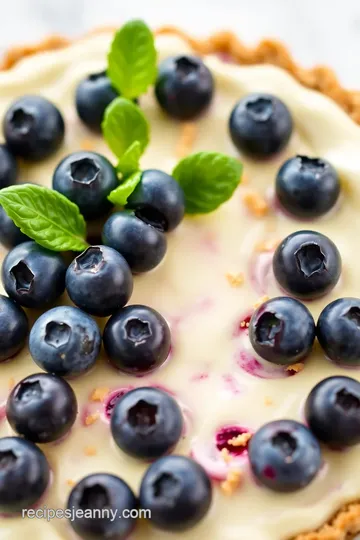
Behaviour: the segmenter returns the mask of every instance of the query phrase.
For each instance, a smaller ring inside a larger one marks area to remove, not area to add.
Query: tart
[[[151,90],[140,98],[140,109],[151,125],[151,141],[141,160],[141,170],[159,169],[171,173],[180,159],[197,152],[220,152],[244,163],[242,182],[230,198],[213,212],[188,216],[167,235],[167,252],[161,264],[148,273],[135,273],[131,305],[147,306],[160,315],[156,323],[171,327],[171,349],[165,364],[145,373],[115,371],[106,360],[117,356],[109,344],[115,331],[108,322],[103,336],[108,355],[103,351],[90,373],[69,380],[78,403],[78,417],[66,437],[39,445],[49,463],[49,485],[38,506],[61,510],[66,506],[70,492],[86,475],[109,473],[124,480],[136,495],[149,464],[144,458],[160,457],[124,442],[120,404],[138,387],[149,387],[163,393],[165,416],[171,410],[176,437],[168,442],[168,451],[176,442],[175,454],[192,458],[212,480],[213,502],[205,517],[193,528],[180,532],[183,538],[274,540],[339,540],[353,537],[360,531],[359,486],[359,446],[342,441],[347,450],[335,449],[322,438],[321,455],[309,392],[321,381],[334,376],[360,380],[354,355],[349,369],[340,353],[340,365],[332,363],[328,331],[320,329],[314,346],[315,322],[321,313],[324,327],[334,321],[323,309],[337,299],[359,296],[356,267],[359,159],[357,146],[360,142],[358,94],[342,89],[331,72],[322,68],[306,71],[296,66],[282,45],[266,42],[252,52],[226,33],[200,43],[173,29],[165,29],[155,37],[160,62],[176,55],[204,54],[203,60],[215,82],[214,93],[205,113],[182,122],[165,114]],[[75,88],[90,74],[103,72],[114,31],[104,30],[72,43],[55,40],[39,47],[9,54],[0,77],[0,115],[4,118],[14,100],[25,95],[41,95],[54,103],[61,112],[66,126],[65,141],[39,162],[20,161],[20,180],[51,188],[54,171],[66,156],[78,151],[95,152],[114,162],[114,157],[102,136],[91,131],[78,117],[74,103]],[[314,445],[308,467],[315,469],[299,489],[273,489],[279,471],[253,465],[270,439],[258,428],[276,420],[298,421],[288,432],[285,423],[280,430],[279,450],[288,452],[288,464],[300,447],[308,457],[308,447]],[[267,107],[285,107],[280,119],[289,114],[276,151],[244,142],[244,134],[233,110],[237,103],[255,93],[250,101],[256,115],[267,114]],[[0,431],[1,437],[14,436],[7,401],[12,387],[41,368],[30,336],[31,356],[27,347],[1,366],[1,399],[4,405]],[[301,172],[302,168],[320,180],[326,168],[333,197],[326,208],[289,199],[287,160]],[[3,516],[0,537],[14,539],[23,534],[54,540],[74,537],[67,519],[34,519]],[[281,276],[279,268],[288,238],[303,230],[322,234],[325,244],[316,237],[305,240],[309,249],[298,252],[296,269]],[[283,307],[266,307],[279,296],[292,303],[284,322],[293,321],[287,344],[280,343],[273,359],[259,345],[273,346],[277,340],[279,319],[263,318]],[[293,278],[298,270],[302,278],[321,272],[329,257],[336,262],[328,282],[295,292]],[[172,534],[140,520],[131,538],[168,539]],[[360,400],[346,387],[340,389],[344,412],[351,410],[356,425],[360,409]],[[360,312],[356,302],[345,306],[356,335]],[[57,347],[64,338],[64,327],[51,329],[49,341]],[[72,289],[67,281],[68,292],[77,304],[78,281]],[[17,265],[18,281],[29,279],[23,267]],[[279,204],[280,181],[285,179],[285,196]],[[234,113],[233,142],[229,134],[229,118]],[[115,263],[124,280],[129,279],[121,263]],[[28,315],[32,322],[40,313],[29,308]],[[1,247],[2,264],[8,251]],[[39,328],[44,314],[37,321],[33,330]],[[271,488],[264,486],[264,471]],[[145,393],[140,401],[154,399]],[[302,446],[292,449],[295,438]],[[127,502],[136,505],[126,491]],[[99,253],[91,252],[96,264]],[[84,311],[95,309],[84,303]],[[295,427],[301,435],[290,435]],[[62,298],[57,304],[72,303]],[[76,374],[59,372],[60,377]],[[97,320],[103,330],[104,319]]]

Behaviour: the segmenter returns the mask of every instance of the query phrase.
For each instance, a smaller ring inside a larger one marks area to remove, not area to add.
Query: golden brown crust
[[[349,114],[354,121],[360,124],[360,91],[348,90],[342,87],[333,70],[323,66],[318,66],[311,69],[304,69],[296,63],[285,46],[281,43],[272,39],[265,39],[253,48],[244,45],[235,34],[227,31],[218,32],[205,39],[197,39],[190,36],[185,32],[173,26],[164,26],[156,31],[156,34],[175,34],[183,38],[198,54],[216,54],[223,53],[239,64],[249,65],[256,64],[273,64],[289,72],[302,84],[307,87],[321,92],[333,99]],[[353,503],[344,506],[334,517],[316,531],[305,533],[297,536],[292,540],[349,540],[360,531],[360,503]],[[39,52],[49,51],[63,48],[70,45],[72,41],[65,37],[54,35],[36,44],[14,47],[7,51],[0,65],[0,70],[7,70],[11,68],[21,59],[34,55]],[[87,455],[94,455],[97,449],[90,447],[84,450]],[[96,29],[94,33],[105,31],[114,30],[114,27]]]

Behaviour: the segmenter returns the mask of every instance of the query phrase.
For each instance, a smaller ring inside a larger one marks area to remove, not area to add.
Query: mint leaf
[[[103,134],[106,141],[113,153],[120,159],[122,158],[125,153],[134,142],[138,142],[140,146],[141,154],[143,153],[149,141],[149,125],[141,109],[134,103],[124,98],[118,97],[106,109],[102,126]]]
[[[61,194],[56,191],[32,184],[25,184],[8,187],[0,190],[0,204],[8,215],[20,229],[24,233],[44,247],[54,251],[83,251],[88,245],[85,240],[86,230],[85,221],[77,206]]]
[[[123,175],[123,177],[127,177],[140,169],[139,161],[142,153],[141,148],[139,141],[136,141],[132,144],[131,144],[120,159],[117,167],[117,171]]]
[[[112,84],[119,92],[123,96],[130,99],[134,99],[146,92],[147,88],[155,82],[157,74],[157,55],[154,42],[154,37],[151,31],[143,21],[139,20],[133,20],[124,25],[116,34],[112,43],[110,51],[108,55],[108,68],[107,72]]]
[[[234,191],[239,184],[241,179],[242,169],[242,164],[236,159],[223,154],[212,152],[200,152],[189,156],[179,162],[172,173],[173,177],[177,180],[183,189],[185,194],[185,204],[186,212],[190,214],[205,213],[212,212],[231,197]]]
[[[127,202],[128,198],[132,193],[141,180],[142,172],[138,171],[130,176],[114,190],[109,194],[108,199],[114,204],[120,206],[124,206]]]

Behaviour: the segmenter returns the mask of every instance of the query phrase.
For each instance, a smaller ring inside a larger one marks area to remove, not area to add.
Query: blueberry
[[[11,299],[0,294],[0,363],[14,356],[24,347],[29,329],[29,325],[27,317],[22,308]]]
[[[317,158],[310,158],[302,155],[298,155],[286,161],[279,170],[276,180],[276,194],[279,201],[286,211],[295,216],[301,218],[316,218],[325,214],[334,206],[338,199],[340,192],[340,182],[337,173],[330,163],[323,159]]]
[[[90,247],[81,254],[75,258],[69,267],[66,274],[66,288],[70,297],[75,304],[86,312],[96,316],[104,317],[112,314],[127,303],[132,293],[133,287],[133,281],[130,269],[125,259],[115,250],[109,247],[100,245]]]
[[[130,373],[145,373],[154,369],[162,365],[167,358],[170,351],[171,341],[171,336],[169,326],[163,317],[156,311],[149,307],[138,305],[131,305],[121,310],[111,317],[106,325],[103,336],[104,347],[113,364],[122,371]]]
[[[48,372],[60,376],[76,376],[87,372],[95,363],[101,349],[101,334],[96,322],[88,315],[76,308],[68,306],[60,306],[52,309],[40,316],[35,323],[30,333],[29,348],[32,357],[39,367]]]
[[[284,365],[290,365],[299,362],[305,358],[310,354],[315,338],[315,322],[309,310],[301,303],[297,300],[287,297],[277,297],[263,303],[254,313],[250,321],[249,330],[249,335],[251,343],[255,351],[264,359],[275,364]]]
[[[141,387],[130,391],[120,398],[115,405],[111,418],[111,430],[115,443],[126,453],[134,457],[142,459],[155,459],[171,451],[179,441],[183,430],[183,418],[181,410],[176,401],[166,392],[157,388]]]
[[[273,259],[273,269],[276,279],[281,287],[288,293],[305,300],[318,298],[330,292],[336,285],[340,277],[342,264],[340,254],[334,243],[326,236],[318,232],[303,230],[291,234],[284,239],[275,252]]]
[[[234,144],[239,151],[254,158],[269,158],[282,150],[287,144],[291,136],[293,128],[293,121],[288,108],[280,99],[270,94],[253,93],[247,95],[236,104],[231,114],[229,122],[230,135]]]
[[[7,145],[0,144],[0,189],[7,187],[11,185],[15,184],[17,177],[18,173],[18,169],[17,164],[15,158],[6,146]]]
[[[128,199],[126,207],[135,211],[135,215],[143,221],[157,228],[162,231],[172,231],[179,225],[183,218],[185,210],[184,193],[177,181],[169,175],[159,170],[151,169],[143,172],[140,182]]]
[[[62,160],[54,172],[52,185],[53,189],[61,193],[79,207],[80,211],[86,219],[94,219],[104,216],[113,206],[107,198],[110,192],[114,190],[119,185],[117,174],[115,169],[108,159],[94,152],[80,151],[69,155]]]
[[[70,430],[76,419],[77,413],[77,402],[75,394],[72,388],[65,380],[53,375],[45,373],[38,373],[26,377],[15,386],[8,398],[6,408],[7,419],[11,426],[18,434],[35,443],[46,443],[55,441],[61,438]]]
[[[43,452],[33,443],[17,437],[5,437],[0,439],[0,511],[6,513],[16,513],[28,508],[38,502],[48,486],[50,475],[49,465]]]
[[[259,482],[273,491],[282,492],[293,492],[305,487],[314,479],[322,464],[322,458],[319,444],[308,428],[294,420],[277,420],[266,424],[259,429],[252,438],[248,448],[250,465],[253,473]]]
[[[28,160],[36,161],[44,159],[56,152],[63,142],[65,131],[65,127],[63,118],[57,107],[51,101],[39,96],[24,96],[15,101],[10,107],[6,113],[3,123],[3,130],[7,145],[14,154]]]
[[[309,428],[318,440],[334,448],[341,448],[352,446],[360,443],[360,383],[356,380],[349,377],[341,376],[332,376],[321,381],[313,388],[308,397],[305,406],[305,417]]]
[[[190,120],[196,118],[207,109],[212,100],[214,89],[214,80],[210,71],[200,58],[188,55],[171,57],[166,59],[160,64],[155,89],[156,98],[160,106],[166,113],[175,118],[182,120]]]
[[[212,485],[204,469],[197,463],[188,457],[174,455],[160,458],[149,467],[144,476],[140,488],[140,504],[142,508],[151,511],[150,521],[155,527],[172,532],[180,532],[192,528],[205,517],[210,508],[212,500]]]
[[[110,103],[118,96],[118,92],[113,88],[110,81],[105,72],[91,74],[80,82],[76,90],[76,107],[78,115],[85,125],[94,130],[100,131],[105,110]]]
[[[25,234],[21,232],[20,228],[18,228],[10,217],[6,213],[2,206],[0,206],[0,241],[5,247],[9,249],[19,244],[31,240]]]
[[[67,502],[67,509],[75,515],[75,519],[70,521],[71,526],[80,538],[86,540],[125,540],[135,527],[137,519],[135,516],[138,508],[138,501],[131,489],[123,480],[112,474],[101,473],[88,475],[73,487]],[[94,510],[98,511],[95,516]]]
[[[166,237],[161,231],[137,218],[134,212],[130,211],[125,211],[112,214],[106,222],[104,226],[102,239],[104,244],[113,248],[123,255],[130,267],[133,273],[138,273],[150,271],[157,266],[161,262],[165,255],[167,246]]]
[[[350,367],[355,367],[360,366],[360,299],[354,298],[341,298],[332,302],[325,307],[321,313],[317,325],[317,337],[327,357],[338,364]]]
[[[9,252],[4,261],[2,267],[2,282],[8,295],[15,300],[21,305],[30,308],[44,308],[52,303],[61,296],[65,288],[65,282],[66,264],[61,254],[45,249],[34,242],[30,241],[18,245]]]

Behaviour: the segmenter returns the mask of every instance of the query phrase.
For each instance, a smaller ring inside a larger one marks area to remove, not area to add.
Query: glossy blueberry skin
[[[302,303],[295,299],[283,296],[271,299],[267,301],[257,308],[251,318],[249,326],[249,337],[254,350],[263,358],[272,363],[280,365],[290,365],[299,362],[307,357],[310,353],[314,342],[316,329],[314,320],[310,312]]]
[[[231,114],[229,122],[229,128],[232,141],[238,150],[242,153],[256,159],[264,159],[269,158],[280,152],[288,143],[292,133],[293,127],[293,122],[291,114],[286,105],[277,97],[269,94],[253,93],[247,95],[236,104]]]
[[[65,126],[63,118],[57,107],[50,101],[40,96],[24,96],[15,101],[8,110],[3,121],[3,129],[6,142],[8,147],[14,155],[21,157],[27,160],[36,161],[42,160],[48,157],[57,151],[63,142],[65,131]]]
[[[0,143],[0,189],[13,185],[16,181],[18,174],[18,170],[17,163],[15,158],[6,145]]]
[[[79,84],[76,90],[76,97],[75,97],[77,113],[84,124],[91,129],[96,131],[100,131],[105,110],[110,103],[118,96],[118,92],[113,88],[110,81],[105,72],[91,74],[82,80]]]
[[[143,172],[141,180],[127,201],[126,208],[134,210],[136,216],[143,221],[162,231],[167,232],[174,230],[180,223],[184,217],[185,207],[184,192],[176,180],[172,177],[164,172],[159,170],[151,169]]]
[[[110,192],[114,190],[119,184],[116,171],[108,159],[94,152],[80,151],[69,155],[62,160],[55,170],[52,183],[53,189],[61,193],[79,207],[80,211],[86,219],[95,219],[104,216],[113,206],[107,198]]]
[[[70,521],[69,523],[78,536],[85,540],[126,540],[136,525],[137,518],[123,516],[124,511],[138,510],[138,501],[131,489],[123,480],[112,474],[101,473],[99,474],[92,474],[85,477],[74,486],[69,496],[67,503],[67,509],[75,512],[75,519]],[[107,518],[106,513],[103,517],[93,516],[92,518],[79,516],[81,509],[84,513],[88,510],[95,509],[109,509],[110,515],[116,515],[116,519]]]
[[[115,249],[125,258],[133,273],[140,273],[150,271],[160,264],[166,253],[167,245],[166,237],[161,231],[137,218],[134,212],[130,211],[122,211],[111,215],[104,225],[102,239],[104,244]]]
[[[259,429],[252,438],[248,447],[250,466],[254,475],[259,482],[271,490],[278,492],[294,492],[306,487],[314,478],[319,471],[322,464],[321,450],[318,442],[309,429],[302,424],[292,420],[277,420],[266,424]]]
[[[321,381],[313,388],[308,397],[305,406],[305,417],[309,428],[318,440],[326,444],[335,449],[341,449],[355,445],[360,443],[360,383],[356,380],[349,377],[341,376],[332,376]]]
[[[320,314],[317,324],[317,337],[327,357],[337,364],[349,367],[356,367],[360,366],[360,299],[354,298],[340,298],[327,305]]]
[[[25,234],[21,232],[20,228],[18,228],[10,217],[6,213],[2,206],[0,206],[0,241],[5,247],[9,249],[14,247],[21,243],[31,240]]]
[[[40,246],[33,241],[29,241],[18,245],[9,252],[4,261],[2,267],[2,282],[8,295],[24,307],[40,309],[50,305],[63,294],[65,287],[65,283],[66,263],[60,254],[46,249]]]
[[[29,325],[27,316],[21,307],[14,301],[6,296],[0,295],[0,363],[14,356],[24,347],[29,330]]]
[[[28,509],[38,501],[44,493],[48,485],[50,477],[50,471],[48,463],[44,454],[35,444],[31,442],[18,437],[5,437],[0,439],[0,511],[4,513],[17,513],[24,509]]]
[[[317,218],[327,213],[337,202],[340,192],[340,182],[336,171],[328,161],[318,158],[311,158],[304,156],[298,155],[284,162],[278,173],[276,180],[276,192],[277,198],[280,203],[287,212],[296,217],[308,219],[313,218]]]
[[[132,374],[149,372],[161,366],[169,355],[171,344],[171,336],[169,327],[165,319],[156,311],[147,306],[137,305],[130,305],[119,311],[109,319],[104,329],[103,338],[104,347],[112,363],[120,370]]]
[[[153,460],[171,451],[178,442],[183,432],[183,417],[180,407],[172,396],[166,392],[157,388],[147,387],[140,387],[128,392],[118,400],[113,410],[111,418],[111,430],[113,438],[118,447],[126,453],[138,459]]]
[[[106,246],[101,245],[89,247],[81,254],[75,258],[68,268],[66,275],[66,288],[70,297],[75,304],[84,311],[95,316],[103,317],[111,315],[124,306],[129,300],[133,290],[133,281],[130,269],[125,259],[115,250]]]
[[[172,532],[179,532],[187,530],[193,527],[205,517],[211,507],[212,499],[212,486],[210,480],[205,471],[198,463],[185,456],[171,455],[159,459],[150,465],[143,478],[140,488],[140,506],[151,511],[150,523],[160,529]]]
[[[72,388],[64,379],[48,373],[38,373],[26,377],[15,386],[8,398],[6,406],[6,415],[9,423],[18,434],[35,443],[47,443],[55,441],[67,434],[75,422],[77,414],[77,402],[75,394]]]
[[[59,376],[72,377],[86,373],[93,367],[99,354],[101,346],[101,336],[99,328],[94,320],[88,315],[77,308],[69,306],[60,306],[47,311],[37,319],[30,333],[29,346],[31,356],[39,367],[45,371]]]
[[[340,278],[342,265],[340,253],[334,243],[326,236],[318,232],[303,230],[291,234],[284,239],[275,252],[273,259],[273,269],[276,279],[283,290],[292,295],[303,300],[316,299],[330,292],[335,286]]]
[[[211,103],[214,91],[214,80],[210,71],[200,58],[188,55],[179,55],[181,56],[170,57],[166,59],[160,64],[155,89],[156,98],[161,108],[169,115],[174,118],[181,120],[190,120],[197,117],[206,110]]]

